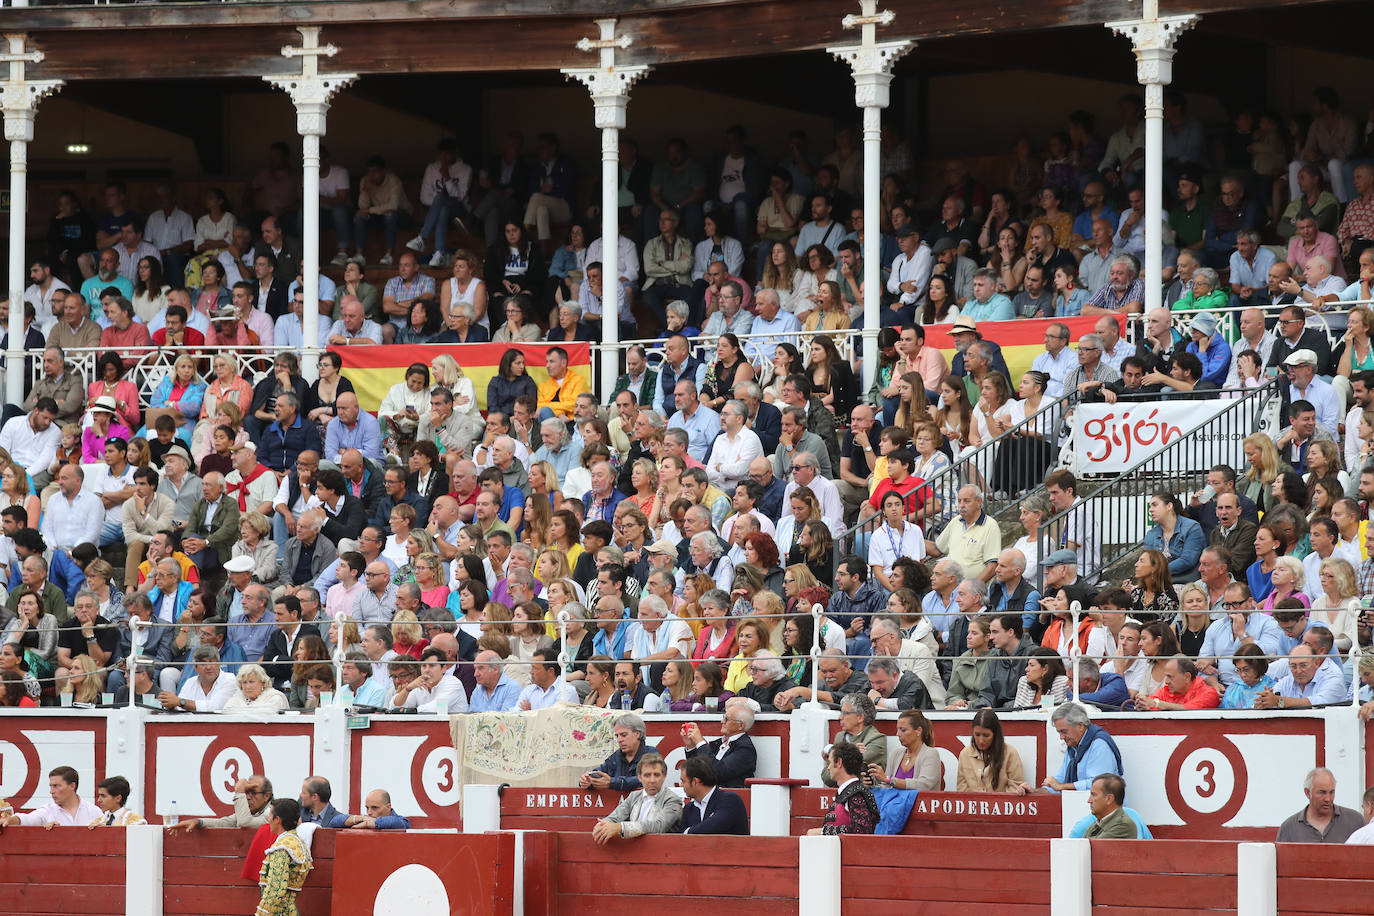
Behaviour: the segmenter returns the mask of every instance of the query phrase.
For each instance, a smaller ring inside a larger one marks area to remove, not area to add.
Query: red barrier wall
[[[251,880],[240,877],[247,851],[256,829],[201,829],[189,834],[175,830],[164,835],[164,870],[163,913],[168,914],[194,914],[198,916],[232,916],[254,912],[260,897],[256,874]],[[319,830],[315,834],[311,850],[314,866],[296,902],[302,916],[330,916],[337,831]]]
[[[590,831],[596,820],[610,813],[624,797],[623,793],[607,790],[525,788],[507,787],[501,796],[501,826],[503,830],[534,830],[579,832]],[[743,798],[747,809],[750,804],[750,790],[730,789]]]
[[[1091,840],[1093,913],[1105,916],[1200,916],[1236,910],[1237,851],[1235,842],[1156,840]]]
[[[442,894],[448,899],[448,912],[468,916],[513,916],[514,890],[515,834],[502,832],[474,835],[447,833],[414,833],[339,831],[335,864],[332,909],[333,916],[370,916],[378,899],[386,899],[396,885],[415,892],[421,900]]]
[[[1031,795],[921,792],[902,833],[906,835],[1039,837],[1056,838],[1061,835],[1061,798],[1053,795]],[[797,787],[791,791],[792,816],[790,833],[803,836],[810,828],[821,826],[835,795],[835,790],[827,788]]]
[[[938,914],[942,916],[984,916],[991,911],[1000,916],[1047,916],[1050,912],[1050,849],[1048,840],[997,838],[941,838],[935,846],[926,838],[881,836],[845,836],[841,844],[842,868],[842,916],[910,916],[914,914]]]
[[[588,834],[564,832],[550,835],[543,862],[549,863],[536,885],[544,889],[536,899],[555,904],[550,908],[530,908],[527,883],[527,912],[556,913],[560,916],[603,916],[607,913],[651,913],[655,916],[699,916],[708,909],[714,916],[792,916],[798,909],[798,845],[796,839],[723,836],[649,836],[597,846]]]
[[[1374,914],[1374,869],[1370,869],[1370,847],[1318,844],[1278,844],[1276,848],[1278,913],[1282,916],[1308,916],[1312,914]]]
[[[33,914],[81,914],[85,916],[117,916],[125,911],[126,856],[125,830],[112,828],[92,830],[77,828],[7,827],[0,835],[0,910],[12,916],[29,916]]]

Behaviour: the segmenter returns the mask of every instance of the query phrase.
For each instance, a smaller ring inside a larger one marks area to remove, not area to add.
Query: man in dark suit
[[[321,635],[315,625],[301,622],[301,607],[298,597],[284,594],[274,600],[274,612],[277,629],[272,633],[260,662],[275,686],[279,690],[289,691],[292,674],[292,657],[297,641],[306,636]]]
[[[321,507],[326,516],[322,529],[324,536],[336,545],[343,538],[357,539],[367,521],[363,502],[351,493],[342,472],[334,469],[327,469],[320,472],[316,484],[316,496],[321,500]]]
[[[254,255],[271,254],[275,263],[275,277],[289,284],[290,280],[298,276],[302,262],[300,246],[293,241],[287,240],[275,217],[270,216],[261,221],[261,243],[255,247]]]
[[[747,733],[754,723],[753,710],[746,701],[729,700],[722,714],[721,738],[709,741],[705,741],[697,724],[689,724],[683,736],[686,758],[700,757],[714,761],[718,786],[732,788],[744,788],[747,780],[755,775],[757,756],[752,740]]]
[[[880,711],[904,711],[910,709],[933,710],[934,705],[924,684],[917,675],[902,672],[896,660],[889,656],[877,656],[870,659],[866,668],[866,672],[870,685],[869,696]]]
[[[683,789],[690,802],[684,805],[680,831],[686,834],[711,834],[750,835],[748,814],[742,798],[736,794],[717,787],[717,767],[711,758],[701,755],[688,757],[681,768],[681,781]]]
[[[735,398],[742,401],[748,409],[747,424],[759,437],[765,456],[772,455],[776,450],[781,436],[781,413],[778,407],[763,400],[761,390],[755,381],[746,381],[735,384],[733,393]]]
[[[1278,368],[1282,374],[1285,360],[1295,352],[1304,349],[1312,351],[1317,356],[1316,375],[1330,375],[1331,348],[1327,335],[1319,329],[1306,327],[1306,317],[1303,308],[1295,304],[1282,308],[1275,330],[1276,341],[1270,352],[1268,366]]]
[[[390,535],[390,516],[393,508],[402,504],[410,506],[416,512],[416,521],[412,523],[413,527],[427,526],[430,507],[424,498],[408,487],[408,479],[404,468],[387,468],[383,476],[384,495],[378,500],[376,508],[369,523],[378,527]]]
[[[253,269],[255,278],[250,284],[254,307],[264,310],[273,319],[280,317],[289,311],[289,280],[284,278],[279,271],[277,258],[269,251],[262,250],[255,253]]]
[[[1257,556],[1253,541],[1259,527],[1253,522],[1241,517],[1237,493],[1220,494],[1215,500],[1217,523],[1208,535],[1208,546],[1215,548],[1224,548],[1228,555],[1228,565],[1231,575],[1238,581],[1244,581],[1246,572]]]

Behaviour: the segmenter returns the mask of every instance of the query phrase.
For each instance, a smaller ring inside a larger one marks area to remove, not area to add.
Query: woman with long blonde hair
[[[546,494],[532,494],[526,502],[526,511],[524,521],[523,539],[538,551],[547,546],[549,537],[548,530],[553,511],[551,503]]]
[[[1292,470],[1280,457],[1273,439],[1265,434],[1255,433],[1243,439],[1243,450],[1249,466],[1241,479],[1243,494],[1265,510],[1271,506],[1273,482],[1282,474]]]

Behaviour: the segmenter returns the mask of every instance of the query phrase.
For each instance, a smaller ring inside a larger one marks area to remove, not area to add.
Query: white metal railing
[[[207,370],[212,358],[222,355],[234,360],[235,374],[248,378],[254,385],[270,373],[275,355],[288,347],[213,347],[198,345],[192,348],[170,347],[105,347],[64,349],[66,363],[81,374],[86,386],[98,379],[97,362],[105,352],[116,352],[129,358],[138,357],[138,363],[125,369],[123,378],[133,383],[145,401],[172,370],[178,357],[190,353],[207,364],[200,377],[208,383],[213,377]],[[31,358],[34,382],[42,377],[42,350],[32,350],[27,352]]]
[[[1252,308],[1258,308],[1267,313],[1275,313],[1286,306],[1228,306],[1223,308],[1182,308],[1172,310],[1172,321],[1174,328],[1187,337],[1189,323],[1194,315],[1204,312],[1208,312],[1218,317],[1218,329],[1229,342],[1240,338],[1239,321],[1240,314]],[[1374,307],[1374,300],[1356,300],[1354,301],[1333,303],[1333,307],[1319,310],[1314,309],[1307,303],[1299,302],[1293,304],[1303,307],[1308,316],[1306,326],[1320,329],[1326,334],[1334,348],[1345,331],[1346,320],[1350,310],[1358,306]]]

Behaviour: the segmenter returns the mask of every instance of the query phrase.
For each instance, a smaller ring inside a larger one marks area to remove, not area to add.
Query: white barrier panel
[[[1235,403],[1232,399],[1219,399],[1104,403],[1080,403],[1075,409],[1072,421],[1072,442],[1076,474],[1095,475],[1118,473],[1155,454],[1196,426],[1213,418]],[[1193,467],[1204,468],[1223,463],[1236,467],[1243,466],[1242,440],[1247,433],[1237,422],[1235,432],[1218,433],[1219,438],[1195,437],[1188,458]]]

